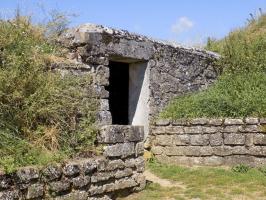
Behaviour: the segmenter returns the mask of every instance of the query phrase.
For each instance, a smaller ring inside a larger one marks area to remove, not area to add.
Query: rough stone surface
[[[204,119],[200,118],[191,120],[180,119],[176,126],[175,124],[175,120],[167,125],[158,125],[155,122],[151,130],[151,150],[157,160],[163,163],[185,165],[200,165],[211,166],[228,165],[245,164],[253,166],[262,166],[266,165],[266,135],[263,131],[262,119],[256,118],[234,119]]]

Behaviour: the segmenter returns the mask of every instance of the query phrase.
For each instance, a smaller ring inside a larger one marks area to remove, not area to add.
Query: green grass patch
[[[140,199],[145,200],[178,199],[186,200],[193,199],[210,200],[208,199],[217,200],[252,199],[264,200],[266,197],[265,188],[266,190],[266,178],[263,174],[263,172],[255,168],[251,168],[243,173],[242,171],[230,169],[209,167],[196,167],[198,168],[161,164],[155,161],[153,162],[149,162],[146,167],[153,173],[162,179],[166,179],[171,181],[182,187],[163,187],[156,183],[148,183],[144,191],[131,195],[123,199],[128,200],[136,200]],[[240,166],[241,169],[246,167]]]
[[[171,118],[175,119],[182,118],[209,117],[244,117],[248,116],[259,117],[266,117],[266,53],[266,15],[263,15],[250,21],[246,27],[233,31],[225,38],[221,40],[216,40],[210,39],[206,48],[213,51],[220,53],[222,56],[220,60],[216,62],[216,67],[222,71],[221,75],[213,86],[204,91],[177,97],[168,105],[160,115],[161,118]]]
[[[52,39],[46,37],[47,30],[50,34],[55,31],[48,31],[48,27],[32,24],[29,17],[23,17],[18,14],[13,20],[4,21],[0,20],[0,132],[0,169],[4,169],[9,172],[18,167],[29,165],[37,165],[60,160],[67,157],[74,155],[79,152],[86,151],[93,149],[96,133],[96,129],[94,125],[95,117],[95,113],[97,109],[97,101],[89,97],[93,95],[92,84],[92,78],[88,75],[79,77],[72,75],[65,75],[64,77],[59,73],[49,68],[51,62],[55,59],[59,59],[63,60],[61,53],[62,49],[54,43]],[[51,22],[49,22],[49,26],[55,30]]]

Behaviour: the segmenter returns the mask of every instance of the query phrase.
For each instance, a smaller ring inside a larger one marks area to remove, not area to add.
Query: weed
[[[233,172],[242,173],[247,173],[251,168],[252,167],[243,164],[239,164],[239,165],[234,166],[232,169]]]

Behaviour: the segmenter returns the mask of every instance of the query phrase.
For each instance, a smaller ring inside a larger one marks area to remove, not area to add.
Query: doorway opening
[[[109,64],[110,73],[109,84],[109,102],[110,110],[112,117],[112,124],[127,125],[129,124],[128,116],[129,92],[129,65],[128,63],[116,62],[110,61]]]
[[[128,60],[121,60],[111,61],[109,63],[109,67],[110,73],[108,91],[109,89],[109,104],[110,110],[112,117],[112,124],[125,125],[133,125],[144,126],[145,136],[148,132],[149,120],[149,98],[150,94],[149,85],[149,74],[148,63],[144,61]]]

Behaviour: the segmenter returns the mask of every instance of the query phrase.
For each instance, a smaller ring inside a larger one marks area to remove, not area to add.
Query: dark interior
[[[108,89],[110,94],[109,97],[109,102],[110,110],[112,117],[112,124],[127,125],[129,120],[128,117],[129,84],[129,64],[120,62],[114,62],[110,61],[109,64],[110,72],[109,85]]]

